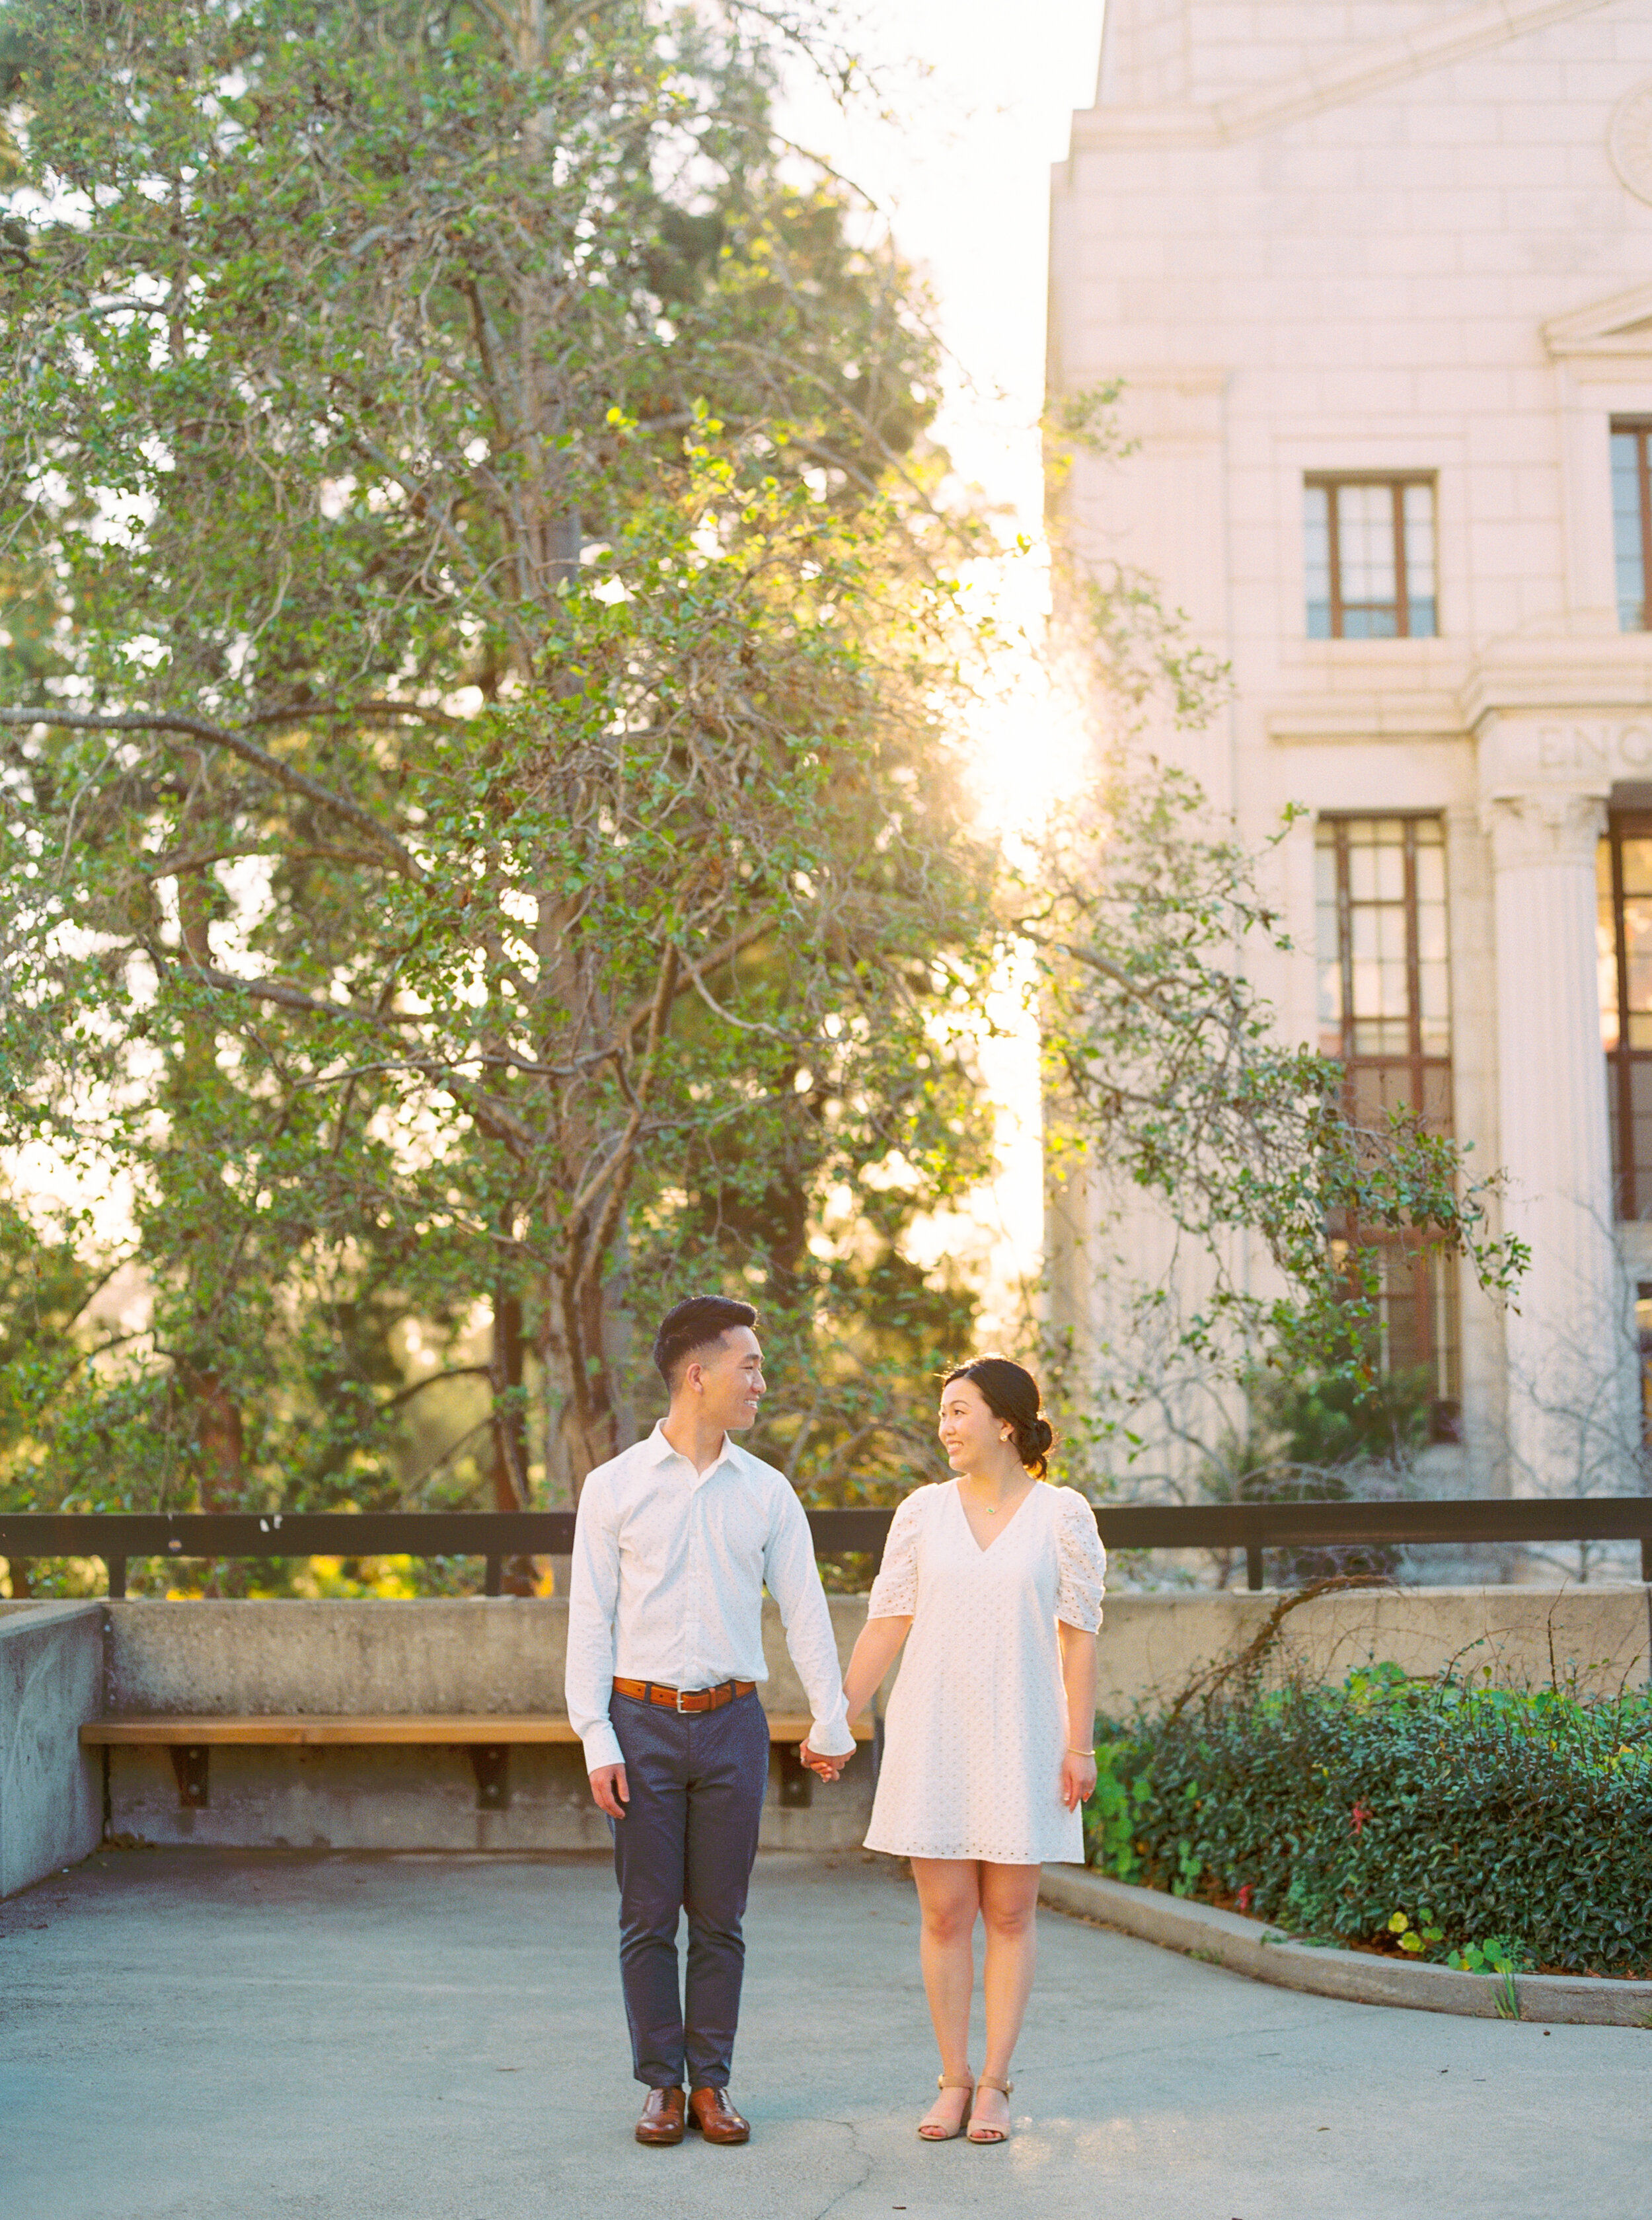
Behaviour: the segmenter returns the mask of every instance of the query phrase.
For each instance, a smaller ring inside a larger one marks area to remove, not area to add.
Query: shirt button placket
[[[696,1688],[700,1684],[698,1668],[701,1648],[699,1608],[699,1591],[703,1556],[702,1540],[703,1486],[697,1475],[690,1481],[690,1494],[684,1624],[685,1630],[684,1656],[685,1686]]]

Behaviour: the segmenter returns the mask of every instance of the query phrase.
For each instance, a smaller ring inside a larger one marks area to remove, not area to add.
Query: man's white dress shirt
[[[615,1675],[689,1690],[768,1678],[760,1635],[764,1585],[779,1606],[789,1651],[813,1709],[810,1749],[833,1757],[852,1753],[836,1644],[806,1514],[787,1478],[725,1437],[719,1458],[702,1474],[671,1446],[658,1425],[649,1437],[589,1474],[578,1506],[570,1593],[566,1693],[570,1720],[583,1743],[587,1771],[624,1762],[608,1714]]]

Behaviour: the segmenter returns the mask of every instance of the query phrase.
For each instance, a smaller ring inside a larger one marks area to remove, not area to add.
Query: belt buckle
[[[683,1700],[685,1692],[680,1688],[674,1690],[674,1708],[680,1716],[685,1714],[686,1709]]]

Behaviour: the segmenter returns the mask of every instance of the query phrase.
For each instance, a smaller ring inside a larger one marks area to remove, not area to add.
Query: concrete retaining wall
[[[567,1612],[562,1599],[417,1601],[119,1602],[106,1606],[25,1606],[0,1616],[0,1638],[53,1612],[109,1617],[106,1705],[109,1712],[561,1713]],[[371,1749],[213,1749],[208,1805],[185,1806],[165,1749],[122,1747],[108,1753],[112,1826],[154,1842],[377,1849],[497,1849],[596,1848],[605,1843],[577,1747],[514,1749],[508,1809],[478,1810],[476,1780],[464,1749],[438,1746]],[[1340,1593],[1300,1608],[1286,1621],[1275,1668],[1336,1681],[1362,1662],[1391,1659],[1416,1673],[1490,1670],[1499,1684],[1549,1685],[1551,1675],[1596,1693],[1648,1683],[1652,1649],[1652,1592],[1640,1586],[1547,1591],[1502,1587]],[[1272,1594],[1200,1593],[1111,1597],[1100,1647],[1100,1708],[1115,1714],[1174,1695],[1192,1673],[1244,1646],[1279,1600]],[[827,1851],[860,1842],[872,1798],[870,1752],[863,1749],[839,1785],[815,1785],[808,1808],[781,1807],[776,1758],[761,1838],[766,1847]],[[771,1713],[807,1712],[773,1605],[765,1606],[764,1635],[770,1675],[763,1699]],[[863,1598],[832,1600],[839,1653],[845,1663],[864,1617]]]
[[[1389,1660],[1418,1674],[1490,1673],[1498,1686],[1573,1687],[1596,1696],[1652,1684],[1652,1589],[1640,1584],[1553,1589],[1507,1587],[1346,1591],[1322,1597],[1292,1612],[1282,1624],[1271,1669],[1275,1676],[1296,1672],[1312,1683],[1338,1683],[1360,1664]],[[1231,1656],[1253,1638],[1280,1600],[1277,1593],[1208,1592],[1108,1597],[1099,1654],[1098,1708],[1113,1715],[1172,1697],[1207,1662]]]
[[[109,1708],[112,1712],[542,1712],[562,1713],[567,1606],[564,1600],[442,1600],[419,1601],[117,1602],[110,1605]],[[1340,1593],[1299,1607],[1283,1623],[1275,1667],[1330,1681],[1372,1660],[1393,1660],[1416,1674],[1491,1669],[1499,1685],[1571,1684],[1596,1693],[1652,1683],[1652,1589],[1632,1585],[1549,1590],[1501,1587]],[[1280,1600],[1272,1593],[1205,1592],[1109,1596],[1100,1647],[1099,1707],[1113,1712],[1175,1694],[1191,1674],[1247,1643]],[[771,1712],[807,1711],[773,1604],[764,1606],[764,1646],[770,1675],[763,1699]],[[831,1600],[839,1651],[845,1662],[864,1618],[863,1597]]]
[[[106,1606],[110,1623],[109,1708],[111,1712],[565,1713],[566,1602],[555,1599],[118,1602]],[[808,1705],[786,1650],[777,1606],[764,1603],[764,1642],[770,1675],[762,1699],[770,1712],[805,1714]],[[832,1598],[831,1609],[840,1657],[845,1665],[864,1618],[864,1598]]]
[[[103,1707],[104,1607],[94,1602],[24,1606],[0,1619],[0,1897],[9,1896],[95,1849],[101,1833],[101,1786],[95,1763],[82,1755],[78,1735],[82,1724],[98,1716]]]
[[[564,1713],[565,1602],[548,1600],[444,1599],[416,1600],[117,1601],[110,1604],[109,1711],[118,1713]]]
[[[109,1712],[564,1714],[565,1600],[461,1599],[416,1601],[120,1602],[110,1605]],[[111,1826],[153,1842],[306,1848],[496,1850],[606,1848],[608,1829],[592,1803],[578,1746],[512,1749],[508,1809],[481,1811],[470,1758],[458,1746],[301,1749],[250,1746],[212,1749],[207,1806],[184,1806],[165,1749],[122,1746],[109,1751]],[[779,1805],[779,1755],[773,1756],[761,1836],[764,1848],[822,1852],[859,1845],[866,1830],[872,1794],[870,1753],[863,1747],[839,1784],[814,1784],[807,1809]],[[807,1714],[807,1704],[788,1656],[776,1606],[765,1605],[764,1641],[770,1676],[762,1699],[770,1713]],[[863,1599],[836,1599],[832,1610],[844,1663],[864,1619]]]

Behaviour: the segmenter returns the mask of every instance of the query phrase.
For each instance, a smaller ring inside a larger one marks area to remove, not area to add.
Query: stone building
[[[1099,90],[1053,179],[1050,383],[1069,394],[1122,375],[1131,457],[1080,460],[1059,501],[1081,552],[1155,571],[1200,639],[1231,659],[1234,700],[1192,754],[1213,800],[1259,839],[1292,801],[1307,812],[1278,854],[1297,947],[1267,979],[1287,1030],[1346,1059],[1361,1100],[1415,1102],[1509,1175],[1506,1221],[1533,1250],[1519,1311],[1501,1313],[1440,1258],[1395,1253],[1387,1286],[1388,1361],[1428,1368],[1437,1435],[1465,1443],[1456,1484],[1517,1492],[1641,1487],[1637,1319],[1652,1318],[1652,5],[1630,0],[1107,0]],[[1057,1309],[1082,1332],[1094,1305],[1083,1200],[1051,1213]]]

